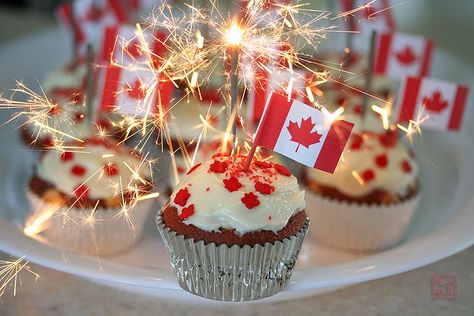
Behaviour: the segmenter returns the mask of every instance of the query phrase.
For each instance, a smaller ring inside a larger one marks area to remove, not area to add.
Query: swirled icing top
[[[96,200],[103,199],[107,199],[118,195],[122,192],[127,192],[128,188],[136,184],[140,184],[140,179],[135,175],[138,174],[142,180],[149,180],[151,174],[148,164],[143,162],[141,158],[135,155],[131,154],[127,147],[118,145],[110,141],[105,141],[97,139],[88,139],[85,144],[74,144],[82,147],[74,151],[67,151],[60,155],[53,151],[47,151],[39,162],[36,170],[37,176],[55,186],[60,191],[67,195],[78,195],[78,193],[85,193],[88,198]]]
[[[245,157],[239,156],[234,159],[226,156],[214,156],[214,158],[204,163],[195,165],[182,180],[173,193],[170,199],[170,205],[177,208],[178,216],[187,224],[192,224],[203,230],[217,232],[220,228],[235,229],[236,233],[242,234],[253,231],[268,230],[276,232],[286,226],[291,216],[305,208],[304,191],[300,190],[296,179],[284,166],[269,162],[254,160],[250,166],[249,171],[243,171]]]

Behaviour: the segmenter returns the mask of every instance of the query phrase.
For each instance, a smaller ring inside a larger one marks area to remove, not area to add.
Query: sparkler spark
[[[73,104],[67,104],[61,105],[54,102],[48,98],[45,92],[41,88],[41,95],[35,92],[21,82],[17,82],[16,88],[12,90],[13,93],[10,99],[4,97],[0,95],[0,109],[13,109],[18,111],[5,124],[24,118],[25,122],[19,127],[28,126],[34,127],[34,133],[33,137],[35,143],[40,138],[47,136],[52,137],[52,144],[62,143],[65,140],[82,142],[83,140],[72,135],[69,131],[75,130],[73,118],[67,110]],[[20,101],[16,99],[17,96],[26,97],[26,101]]]
[[[21,272],[27,272],[31,274],[35,277],[35,281],[39,278],[39,274],[35,273],[28,264],[30,262],[26,260],[26,256],[23,256],[12,261],[0,260],[0,297],[2,297],[9,288],[13,285],[13,295],[16,296],[18,284],[21,285]]]

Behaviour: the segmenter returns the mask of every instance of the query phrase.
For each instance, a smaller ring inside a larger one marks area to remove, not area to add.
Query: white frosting
[[[188,99],[184,99],[173,107],[170,114],[169,127],[172,138],[176,138],[180,137],[187,143],[197,139],[203,130],[203,122],[200,117],[206,118],[208,113],[214,117],[216,121],[208,127],[205,135],[203,141],[214,141],[222,138],[224,134],[227,125],[226,110],[222,104],[214,104],[210,105],[210,102],[198,101],[191,95]]]
[[[140,184],[128,167],[124,164],[126,163],[135,170],[139,168],[141,159],[130,154],[125,146],[113,146],[109,148],[102,144],[93,144],[88,142],[84,147],[76,151],[72,152],[73,158],[69,160],[62,160],[55,151],[47,151],[37,166],[37,173],[40,178],[52,184],[63,193],[72,195],[75,189],[84,183],[88,188],[88,197],[92,199],[104,199],[113,197],[122,192],[126,192],[129,185]],[[104,165],[111,163],[119,169],[116,175],[108,175],[104,173]],[[150,179],[150,171],[148,166],[145,162],[138,171],[141,177],[145,179]],[[76,166],[80,166],[86,169],[85,173],[79,176],[72,173],[72,169]],[[113,155],[111,158],[106,155]],[[120,187],[120,177],[122,182]]]
[[[72,70],[68,70],[67,67],[63,67],[50,73],[48,73],[42,83],[42,89],[48,93],[58,88],[80,88],[82,85],[85,77],[87,73],[87,68],[85,63],[81,63]]]
[[[358,134],[353,134],[343,154],[334,174],[330,174],[313,169],[307,169],[306,173],[308,178],[319,184],[335,188],[346,195],[356,197],[361,197],[377,189],[394,193],[401,196],[405,195],[410,186],[416,183],[418,175],[418,166],[415,160],[399,140],[393,147],[384,146],[380,141],[378,135],[370,134],[364,134],[362,145],[359,149],[350,149]],[[362,177],[367,170],[371,170],[374,174],[374,178],[361,183],[357,176]],[[376,158],[381,155],[385,155],[387,162],[386,166],[382,167],[377,164]],[[405,160],[411,168],[410,172],[405,171],[403,166]]]
[[[296,179],[293,175],[287,176],[280,174],[272,167],[268,169],[262,169],[252,164],[250,173],[237,175],[238,180],[243,186],[236,191],[230,192],[225,188],[223,180],[229,178],[231,170],[236,166],[228,157],[219,157],[202,164],[185,177],[177,187],[170,198],[170,205],[178,209],[178,214],[182,213],[183,208],[194,205],[194,214],[184,219],[184,223],[194,225],[201,229],[208,231],[218,231],[220,227],[235,229],[237,233],[242,234],[253,231],[268,230],[276,232],[286,226],[290,217],[305,207],[304,196],[304,191],[300,190]],[[266,195],[256,191],[253,177],[260,177],[259,181],[270,183],[274,188],[273,193]],[[210,165],[216,161],[229,161],[229,169],[224,173],[209,172]],[[244,194],[251,192],[256,195],[260,203],[259,205],[249,209],[242,201]],[[175,204],[175,198],[178,192],[186,187],[190,195],[184,207]],[[244,158],[238,157],[236,163],[241,163]],[[272,175],[264,173],[271,171]]]

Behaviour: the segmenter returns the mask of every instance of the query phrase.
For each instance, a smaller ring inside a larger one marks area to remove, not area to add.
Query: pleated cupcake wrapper
[[[41,234],[44,237],[51,243],[72,251],[96,255],[102,255],[114,253],[130,248],[139,239],[143,232],[146,219],[152,205],[152,200],[145,200],[140,202],[130,211],[127,219],[120,215],[119,216],[120,208],[97,208],[94,212],[93,216],[94,220],[90,225],[87,220],[91,215],[93,208],[62,207],[58,209],[56,205],[48,203],[33,193],[28,191],[28,196],[35,214],[49,209],[58,210],[45,222],[46,228]],[[68,215],[61,215],[66,211]]]
[[[317,240],[329,245],[355,251],[372,251],[384,249],[394,245],[400,241],[404,235],[409,225],[420,200],[420,193],[412,198],[399,203],[388,205],[374,205],[355,203],[334,200],[308,191],[306,193],[306,211],[312,222],[311,236],[314,236]]]
[[[223,301],[246,301],[259,299],[271,296],[277,293],[287,285],[295,265],[300,248],[309,226],[309,219],[298,233],[281,241],[271,244],[248,246],[232,246],[222,245],[218,246],[214,243],[205,244],[203,241],[199,241],[179,235],[164,225],[160,213],[156,218],[157,226],[164,241],[171,258],[171,265],[177,277],[178,282],[183,289],[191,293],[205,298]]]

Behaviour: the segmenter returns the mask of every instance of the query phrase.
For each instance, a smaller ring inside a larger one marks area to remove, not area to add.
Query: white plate
[[[413,222],[403,242],[397,247],[375,254],[359,256],[318,245],[310,236],[305,242],[290,286],[281,293],[269,299],[279,300],[305,296],[330,290],[335,288],[404,272],[439,260],[471,246],[474,242],[472,231],[474,224],[474,202],[473,195],[474,169],[472,163],[474,152],[471,140],[460,136],[427,131],[417,142],[416,147],[421,167],[423,199]],[[28,206],[25,200],[24,192],[31,170],[34,154],[26,150],[20,142],[17,134],[12,125],[0,128],[0,143],[2,147],[0,154],[0,202],[0,250],[19,256],[27,255],[28,259],[35,263],[117,286],[171,298],[192,297],[179,288],[170,269],[167,256],[152,219],[145,235],[133,250],[118,256],[102,258],[72,254],[25,236],[18,227],[28,212]],[[49,49],[65,45],[64,40],[57,31],[52,30],[34,37],[17,42],[0,50],[1,88],[9,87],[15,78],[26,78],[27,82],[36,77],[40,78],[50,66],[59,64],[65,59],[66,53]],[[459,81],[470,82],[473,73],[469,66],[446,53],[440,51],[435,57],[436,65],[433,73],[442,78],[452,79],[454,72]],[[41,56],[41,62],[35,62],[32,56]],[[9,113],[1,112],[0,119],[4,120]]]

